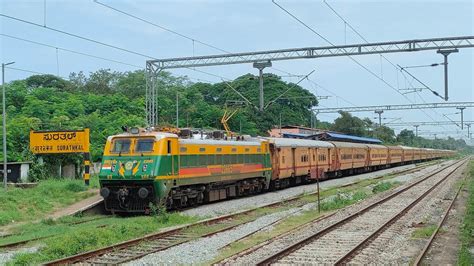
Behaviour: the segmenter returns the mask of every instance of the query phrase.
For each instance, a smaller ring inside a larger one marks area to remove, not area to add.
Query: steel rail
[[[462,166],[467,162],[464,160],[456,167],[451,171],[443,178],[437,182],[420,196],[406,207],[391,218],[386,222],[379,227],[378,229],[363,240],[356,246],[338,259],[334,265],[340,265],[345,264],[349,260],[368,244],[376,238],[392,224],[394,223],[406,214],[410,210],[415,206],[429,194],[442,183],[447,180],[450,176]]]
[[[444,213],[442,219],[437,225],[436,229],[435,230],[430,237],[428,241],[425,245],[423,249],[418,256],[413,264],[414,265],[421,265],[421,262],[424,258],[432,243],[436,237],[439,231],[443,225],[447,218],[449,213],[454,205],[455,202],[460,192],[463,188],[465,184],[466,183],[463,183],[459,188],[450,203],[450,204]]]
[[[386,197],[381,199],[358,211],[338,221],[337,222],[326,227],[314,234],[304,238],[296,243],[288,246],[286,249],[281,250],[276,253],[261,260],[256,263],[256,265],[268,265],[289,254],[296,250],[329,232],[366,212],[387,201],[412,188],[437,174],[455,165],[461,161],[457,161],[452,164],[437,170],[410,185],[391,194]]]
[[[268,244],[271,239],[264,241],[258,245],[250,247],[243,250],[229,257],[224,258],[221,260],[214,263],[214,265],[224,265],[236,258],[242,256],[247,255],[259,248]],[[315,218],[315,219],[308,221],[276,237],[281,238],[293,233],[293,232],[298,230],[303,229],[311,224],[313,224],[329,218],[335,215],[337,211],[335,211],[328,214],[324,214]],[[413,168],[396,171],[389,175],[399,175],[403,174],[412,173],[418,171],[419,169],[428,167],[432,165],[432,163],[428,164],[424,163],[421,165],[419,165]],[[366,180],[357,180],[359,181],[351,182],[340,186],[337,188],[343,188],[353,186]],[[369,179],[372,180],[377,180],[386,176],[382,175]],[[243,239],[247,238],[247,235],[233,242],[233,244]],[[232,243],[220,248],[221,250],[228,246],[232,244]],[[314,192],[305,195],[313,195],[318,193]],[[280,220],[276,221],[279,222]],[[258,230],[261,231],[262,229]]]
[[[99,257],[105,254],[118,250],[123,249],[143,243],[147,241],[152,241],[160,238],[164,238],[168,236],[177,235],[186,229],[201,225],[211,225],[227,219],[231,219],[236,216],[249,213],[260,208],[268,207],[272,207],[297,201],[303,196],[316,195],[318,192],[313,192],[308,194],[295,196],[284,200],[258,206],[254,208],[225,215],[218,217],[205,220],[195,223],[183,226],[169,230],[151,234],[138,238],[122,242],[117,244],[86,252],[48,262],[43,265],[60,265],[77,263],[86,261],[96,257]],[[151,253],[166,249],[178,244],[184,243],[188,241],[182,241],[184,242],[177,243],[173,245],[169,245],[165,247],[141,254],[129,259],[123,259],[122,262],[124,262],[139,258]],[[420,168],[427,167],[427,165],[422,165],[410,169],[406,169],[392,173],[390,174],[401,174],[406,172],[415,171]],[[353,182],[343,185],[344,187],[354,185],[364,180],[358,180],[360,181]],[[231,229],[233,227],[227,227],[223,229],[212,233],[216,233]],[[378,179],[384,177],[384,175],[382,175],[373,179]],[[322,218],[327,218],[331,216],[329,215],[326,217],[319,217]],[[199,237],[206,237],[205,236],[197,236]]]

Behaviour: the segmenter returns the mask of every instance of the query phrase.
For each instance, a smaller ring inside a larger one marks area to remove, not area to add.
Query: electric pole
[[[414,125],[415,129],[415,136],[418,137],[418,129],[419,125]]]
[[[381,125],[381,116],[384,111],[382,110],[376,110],[374,111],[377,115],[378,113],[379,124],[379,128]]]
[[[461,129],[463,129],[464,120],[463,119],[463,112],[465,108],[466,110],[466,107],[458,107],[456,108],[460,110],[461,118]]]
[[[6,139],[7,135],[6,128],[6,104],[5,83],[5,66],[13,64],[15,62],[11,62],[7,63],[2,63],[2,107],[3,111],[2,115],[3,125],[3,180],[5,191],[7,188],[7,150]]]
[[[448,55],[452,53],[456,53],[460,50],[456,49],[451,49],[447,50],[438,50],[437,53],[442,54],[444,57],[444,67],[445,85],[445,95],[444,100],[447,101],[448,101]]]
[[[260,90],[259,97],[259,111],[262,112],[263,112],[264,108],[264,100],[263,81],[263,69],[267,67],[271,67],[272,65],[271,61],[268,61],[264,62],[255,62],[253,63],[253,67],[258,69],[259,71],[259,92]]]
[[[178,91],[176,91],[176,128],[179,129],[179,100]]]
[[[471,124],[467,123],[469,124],[466,124],[467,128],[467,135],[469,139],[470,136],[470,130]]]

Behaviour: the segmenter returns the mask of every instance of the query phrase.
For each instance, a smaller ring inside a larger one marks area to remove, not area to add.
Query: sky
[[[116,71],[131,71],[143,68],[148,57],[165,58],[218,54],[223,52],[198,43],[203,42],[229,52],[244,52],[315,46],[328,46],[327,42],[289,16],[270,0],[236,1],[153,1],[149,0],[125,1],[98,0],[103,3],[176,32],[175,34],[125,15],[90,0],[0,0],[0,14],[22,19],[139,53],[145,56],[129,53],[0,16],[0,62],[16,62],[6,70],[6,82],[26,78],[34,73],[19,70],[52,74],[67,78],[71,72],[91,72],[101,69],[110,69]],[[360,37],[350,29],[349,25],[358,31],[368,42],[376,42],[474,35],[474,1],[460,1],[442,0],[434,1],[407,0],[377,1],[326,1],[348,24],[344,23],[323,1],[289,1],[277,0],[278,3],[322,36],[336,45],[365,43]],[[422,86],[411,78],[406,79],[392,64],[403,66],[427,65],[442,62],[443,57],[434,50],[419,52],[385,54],[383,59],[380,55],[355,56],[355,60],[391,85],[389,86],[347,57],[341,57],[280,61],[273,62],[273,67],[263,71],[285,76],[284,80],[295,83],[300,79],[287,74],[305,75],[315,69],[309,80],[299,84],[318,96],[332,96],[327,99],[320,100],[320,107],[338,107],[445,102],[427,90],[401,95],[404,89]],[[449,102],[474,101],[474,48],[466,48],[449,56]],[[460,120],[459,109],[441,109],[392,111],[384,113],[382,122],[428,122],[437,121]],[[232,79],[248,73],[258,74],[251,64],[199,68],[216,76],[185,69],[170,70],[175,75],[186,75],[193,81],[221,82],[221,78]],[[440,93],[444,93],[444,74],[442,66],[407,69],[432,89]],[[463,131],[455,125],[419,127],[419,134],[428,138],[452,136],[458,138],[467,136],[466,126]],[[118,63],[68,52],[62,48],[122,62]],[[464,120],[474,121],[474,107],[464,110]],[[318,120],[333,121],[338,114],[318,114]],[[354,114],[361,117],[369,117],[375,122],[376,113],[368,112]],[[12,38],[19,38],[50,45],[46,47]],[[396,133],[404,127],[396,127]]]

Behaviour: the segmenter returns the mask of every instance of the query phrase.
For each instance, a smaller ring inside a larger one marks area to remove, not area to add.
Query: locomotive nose
[[[107,198],[110,194],[110,190],[106,187],[105,187],[100,190],[100,194],[103,198]]]

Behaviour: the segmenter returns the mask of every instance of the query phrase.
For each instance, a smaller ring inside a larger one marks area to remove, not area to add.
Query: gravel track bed
[[[450,178],[431,192],[430,195],[421,201],[404,216],[382,233],[351,260],[350,264],[394,264],[398,265],[403,264],[408,264],[414,260],[427,242],[429,237],[422,239],[414,239],[412,236],[414,231],[419,228],[415,225],[434,225],[438,223],[442,215],[449,205],[456,193],[455,185],[461,176],[462,177],[461,173],[465,170],[465,166],[460,168],[454,173],[455,178]]]
[[[282,219],[298,213],[305,209],[301,207],[302,208],[288,210],[263,216],[251,222],[239,226],[231,230],[222,232],[211,236],[184,243],[168,249],[148,255],[142,258],[124,265],[160,265],[164,264],[168,265],[185,264],[199,264],[211,260],[218,255],[219,249],[220,249],[232,243],[249,235],[271,226]]]
[[[400,190],[404,187],[414,182],[419,178],[439,168],[452,163],[452,161],[446,161],[437,165],[429,166],[418,171],[417,172],[408,174],[411,178],[406,184],[390,191],[386,191],[373,196],[365,200],[339,210],[336,214],[326,219],[321,220],[299,229],[295,231],[291,231],[282,235],[276,239],[269,240],[255,247],[244,254],[239,254],[224,261],[225,264],[252,265],[257,261],[259,261],[290,245],[300,241],[307,237],[340,220],[352,214],[381,199],[390,194]]]
[[[39,247],[32,247],[24,248],[23,246],[23,248],[8,250],[4,250],[0,251],[0,265],[6,265],[6,263],[12,259],[13,259],[14,256],[20,253],[33,253],[38,251]]]
[[[187,210],[181,212],[184,214],[202,217],[214,217],[232,213],[238,211],[252,208],[277,202],[306,193],[315,192],[317,188],[317,184],[315,182],[314,184],[304,185],[266,193],[259,195],[220,202],[203,205]],[[334,179],[327,180],[320,182],[320,189],[325,189],[348,184],[360,180],[369,179],[415,168],[416,164],[412,164],[408,165],[381,170],[374,172]],[[418,175],[418,171],[414,173],[404,175],[408,179]]]
[[[444,170],[443,172],[425,181],[387,201],[360,215],[348,222],[338,227],[276,262],[275,264],[303,263],[332,264],[336,263],[341,257],[362,241],[367,238],[388,220],[396,215],[444,177],[443,173],[445,173],[449,170]]]

